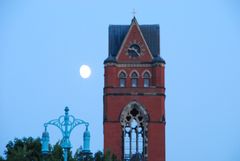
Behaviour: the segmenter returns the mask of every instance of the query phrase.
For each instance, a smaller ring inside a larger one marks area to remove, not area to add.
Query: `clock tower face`
[[[142,51],[141,50],[140,46],[138,44],[134,43],[128,47],[127,54],[132,57],[136,57],[140,56]]]
[[[143,55],[144,55],[145,50],[144,46],[140,41],[134,40],[132,41],[131,41],[127,44],[125,46],[125,54],[131,58],[137,58]]]

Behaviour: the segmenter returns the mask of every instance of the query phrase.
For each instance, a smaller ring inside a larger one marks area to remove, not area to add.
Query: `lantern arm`
[[[49,126],[47,125],[52,125],[57,127],[62,131],[60,132],[64,133],[63,129],[64,123],[65,122],[61,121],[64,117],[65,116],[61,116],[57,119],[54,119],[49,121],[44,124],[45,127]]]
[[[76,119],[74,116],[70,115],[70,116],[73,120],[71,124],[70,131],[70,132],[77,126],[83,124],[87,127],[89,126],[89,123],[85,121],[80,119]]]

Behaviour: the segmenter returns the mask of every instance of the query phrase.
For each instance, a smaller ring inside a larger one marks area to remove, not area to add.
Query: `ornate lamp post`
[[[67,107],[65,107],[65,115],[60,116],[58,119],[54,119],[49,121],[44,124],[45,129],[43,133],[42,134],[42,154],[48,154],[49,152],[49,134],[47,131],[48,124],[49,125],[53,125],[59,128],[62,133],[63,138],[62,139],[60,144],[63,149],[63,151],[64,161],[67,161],[68,150],[71,148],[71,143],[69,139],[71,133],[74,128],[79,125],[85,125],[86,127],[83,137],[83,151],[87,153],[90,153],[90,133],[88,130],[89,123],[84,121],[80,119],[77,119],[73,116],[68,114],[69,110],[69,108]]]

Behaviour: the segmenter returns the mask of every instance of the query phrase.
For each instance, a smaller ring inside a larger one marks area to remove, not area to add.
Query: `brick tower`
[[[104,62],[104,146],[104,151],[109,150],[116,155],[119,160],[129,161],[134,159],[148,161],[165,161],[165,94],[164,71],[165,62],[160,56],[159,25],[139,25],[135,17],[134,17],[130,25],[109,25],[109,52],[108,57]]]

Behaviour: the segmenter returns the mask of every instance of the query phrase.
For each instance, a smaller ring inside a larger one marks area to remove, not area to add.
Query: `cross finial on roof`
[[[135,17],[136,12],[134,8],[133,7],[132,15],[133,13],[133,17]]]

